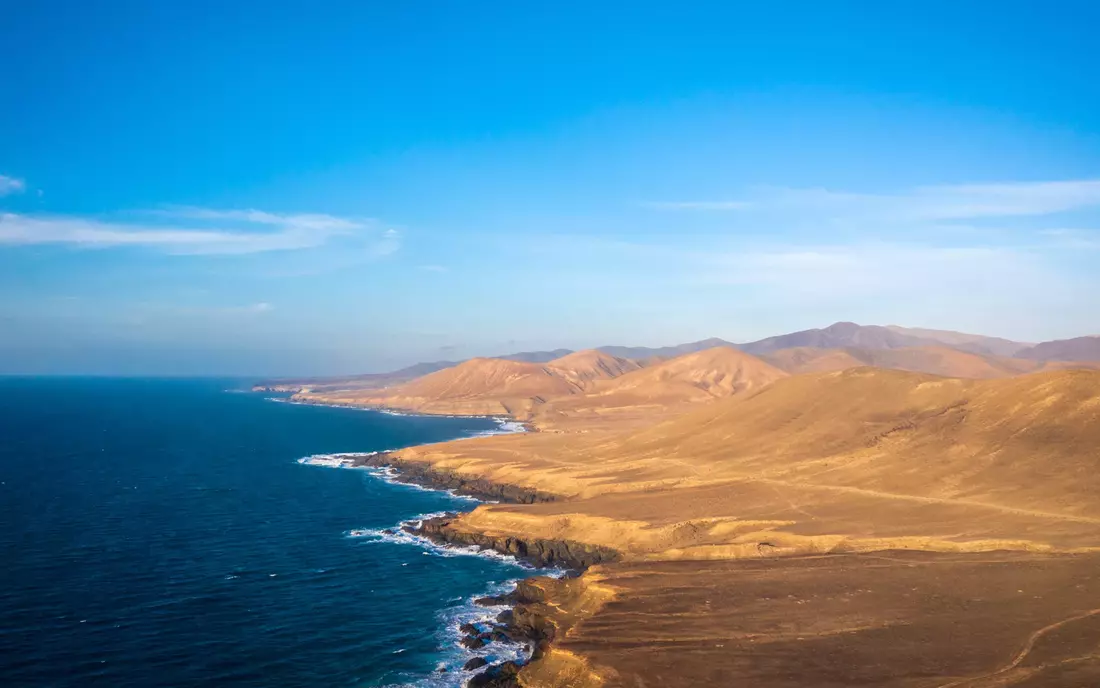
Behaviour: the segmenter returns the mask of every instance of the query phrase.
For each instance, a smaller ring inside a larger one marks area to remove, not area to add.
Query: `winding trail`
[[[1043,627],[1030,634],[1023,648],[1008,665],[988,674],[963,679],[939,686],[938,688],[953,688],[970,684],[979,681],[991,679],[1016,669],[1033,649],[1035,644],[1043,635],[1076,621],[1100,614],[1100,608],[1066,618]]]

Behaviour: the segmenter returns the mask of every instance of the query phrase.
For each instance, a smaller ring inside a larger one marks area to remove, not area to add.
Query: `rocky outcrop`
[[[452,471],[441,470],[424,463],[405,461],[390,452],[355,458],[355,465],[394,468],[400,473],[395,478],[400,481],[453,492],[457,494],[489,500],[525,504],[553,501],[557,499],[557,495],[540,491],[536,489],[497,483],[481,478],[461,475]]]
[[[443,516],[423,521],[417,528],[409,527],[410,531],[440,543],[468,546],[472,545],[510,555],[539,567],[561,567],[580,570],[599,563],[618,561],[621,557],[619,552],[610,548],[567,540],[555,540],[509,536],[498,536],[464,530],[456,527],[454,517]]]
[[[548,590],[560,588],[566,580],[575,579],[578,573],[592,565],[620,560],[621,554],[611,548],[574,541],[489,535],[465,530],[456,526],[458,514],[450,514],[403,527],[408,531],[442,544],[479,547],[510,555],[540,567],[558,567],[570,570],[561,580],[539,576],[520,581],[512,592],[502,596],[481,598],[477,602],[485,606],[509,606],[490,624],[465,623],[459,629],[463,636],[459,644],[469,649],[477,650],[493,643],[514,643],[526,647],[528,659],[520,662],[508,661],[492,664],[482,657],[471,658],[463,667],[465,672],[481,671],[470,678],[466,685],[473,688],[521,688],[519,674],[526,666],[541,659],[549,652],[551,643],[558,634],[558,627],[549,612]],[[555,500],[558,496],[529,488],[495,483],[485,479],[460,475],[452,471],[440,470],[425,463],[406,461],[391,453],[355,457],[355,465],[393,468],[397,480],[476,497],[525,504]]]
[[[538,661],[546,652],[557,633],[557,626],[541,612],[546,596],[545,590],[536,583],[543,578],[521,580],[512,592],[502,596],[481,598],[477,602],[486,606],[511,605],[511,609],[501,612],[487,628],[481,628],[473,624],[464,624],[460,630],[465,634],[461,642],[464,647],[478,648],[493,642],[517,643],[527,646],[531,652],[529,662]],[[507,661],[490,666],[483,658],[473,658],[462,668],[468,671],[488,667],[468,681],[467,686],[478,688],[519,688],[518,674],[526,663]]]

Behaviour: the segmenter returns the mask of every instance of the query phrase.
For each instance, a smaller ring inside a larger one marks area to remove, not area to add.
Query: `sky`
[[[418,361],[566,347],[673,344],[717,336],[737,343],[840,321],[942,328],[1036,341],[1100,333],[1100,40],[1100,6],[1092,2],[559,2],[111,1],[0,0],[0,374],[301,375],[383,371]]]

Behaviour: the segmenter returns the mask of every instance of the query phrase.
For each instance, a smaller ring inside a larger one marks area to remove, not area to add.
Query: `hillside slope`
[[[1014,341],[1002,338],[944,330],[921,328],[912,328],[893,325],[887,325],[886,329],[901,334],[935,341],[957,349],[974,353],[1010,357],[1033,344]]]
[[[528,415],[533,407],[550,397],[578,393],[580,387],[544,365],[501,359],[477,358],[396,386],[364,393],[353,391],[324,394],[302,393],[294,398],[303,401],[381,407],[434,414],[487,415],[511,415],[522,418]]]
[[[617,357],[598,350],[591,349],[568,354],[548,363],[547,367],[560,376],[583,389],[590,387],[598,381],[612,379],[642,368],[642,363],[629,359]]]
[[[755,390],[783,377],[787,374],[760,359],[729,347],[717,347],[656,363],[613,378],[595,383],[582,395],[553,399],[540,409],[536,419],[540,426],[560,428],[580,425],[592,430],[591,422],[598,420],[622,422],[631,421],[650,423],[685,410],[693,405]]]
[[[868,366],[933,374],[948,377],[979,378],[992,378],[1009,376],[1033,371],[1038,367],[1029,361],[1006,359],[993,356],[984,356],[938,345],[887,349],[865,349],[854,347],[839,349],[821,349],[806,347],[779,350],[761,357],[791,374],[835,371],[862,366]]]
[[[937,549],[1100,547],[1100,371],[1070,370],[993,380],[962,380],[871,368],[858,368],[841,372],[787,377],[749,393],[715,401],[659,425],[625,432],[503,437],[414,448],[399,453],[403,458],[570,497],[572,501],[526,506],[486,506],[460,520],[467,528],[517,534],[536,533],[616,548],[642,558],[719,558],[750,555],[761,539],[793,552],[914,546]]]
[[[316,402],[380,407],[435,414],[484,415],[508,415],[525,420],[530,419],[535,410],[549,399],[580,394],[597,383],[640,369],[639,363],[592,350],[568,354],[544,364],[495,358],[479,358],[384,389],[362,392],[356,390],[321,393],[304,392],[296,396],[298,400]]]
[[[1045,361],[1100,361],[1100,336],[1087,336],[1069,339],[1044,342],[1018,352],[1017,356],[1021,358]]]

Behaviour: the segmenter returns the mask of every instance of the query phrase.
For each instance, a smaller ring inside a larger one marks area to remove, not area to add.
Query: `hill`
[[[297,392],[306,389],[317,391],[325,391],[355,389],[378,389],[406,382],[425,375],[457,365],[454,361],[439,361],[418,363],[391,372],[364,374],[348,376],[285,378],[257,381],[253,387],[253,391]]]
[[[520,671],[526,685],[816,685],[946,686],[951,685],[1095,685],[1100,673],[1094,650],[1100,640],[1096,570],[1100,550],[1100,370],[1065,370],[998,379],[967,380],[864,367],[835,372],[782,377],[762,387],[704,404],[664,422],[623,432],[607,428],[571,434],[535,433],[420,446],[395,453],[396,465],[426,464],[447,475],[450,485],[475,478],[557,497],[547,503],[482,505],[472,512],[433,524],[433,534],[452,542],[474,542],[511,552],[545,551],[548,547],[601,562],[576,579],[538,581],[525,613],[545,614],[560,629],[548,654]],[[605,383],[613,387],[659,368],[655,366]]]
[[[756,389],[787,375],[783,372],[756,357],[727,346],[720,346],[684,355],[652,365],[602,386],[591,397],[594,401],[630,395],[638,399],[698,401],[707,398],[718,398]]]
[[[801,347],[781,350],[762,356],[767,361],[791,374],[834,371],[863,366],[869,366],[926,373],[950,377],[973,378],[997,378],[1034,371],[1038,368],[1033,362],[1021,360],[979,355],[943,346],[924,346],[874,350],[851,347],[840,349],[818,349],[810,347]]]
[[[616,357],[598,350],[591,349],[568,354],[549,362],[547,366],[555,373],[582,389],[590,388],[596,381],[612,379],[642,368],[642,364],[634,360]]]
[[[717,347],[730,347],[737,348],[737,345],[719,338],[710,338],[703,340],[673,346],[655,347],[601,346],[599,350],[614,356],[636,360],[673,358]]]
[[[757,358],[729,347],[717,347],[656,363],[592,385],[585,394],[551,400],[540,409],[535,419],[541,428],[570,429],[580,427],[590,431],[609,421],[619,424],[630,423],[651,424],[671,414],[681,412],[693,405],[755,390],[783,377],[786,373]]]
[[[1087,336],[1069,339],[1044,342],[1018,352],[1017,356],[1021,358],[1044,361],[1100,361],[1100,336]]]
[[[322,394],[305,392],[294,397],[301,401],[381,407],[433,414],[488,415],[512,415],[525,418],[532,407],[548,397],[577,393],[578,386],[540,364],[489,358],[476,358],[402,384],[380,390],[361,392],[353,391]]]
[[[571,349],[556,349],[554,350],[544,351],[522,352],[494,357],[506,360],[535,363],[546,363],[573,353]]]
[[[943,330],[920,328],[910,328],[893,325],[886,326],[886,328],[896,333],[939,342],[948,346],[973,353],[1011,357],[1020,351],[1032,345],[1031,344],[994,337]]]
[[[993,380],[950,379],[892,370],[857,368],[841,372],[784,377],[755,391],[720,399],[648,428],[575,434],[536,434],[430,445],[401,451],[402,459],[446,464],[452,470],[568,497],[569,501],[523,506],[485,506],[460,520],[465,528],[519,535],[562,538],[616,549],[629,558],[723,558],[755,555],[757,542],[765,541],[787,553],[903,547],[959,551],[999,548],[1048,549],[1100,545],[1100,371],[1059,371]]]
[[[401,384],[365,393],[357,390],[299,394],[296,398],[302,401],[382,407],[434,414],[485,415],[509,415],[521,419],[529,419],[536,408],[550,399],[580,394],[600,380],[607,380],[640,368],[640,364],[593,350],[568,354],[544,364],[497,358],[476,358]]]
[[[877,326],[863,326],[849,322],[839,322],[824,328],[817,328],[771,337],[741,345],[741,349],[752,354],[759,355],[793,347],[836,348],[856,347],[866,349],[883,349],[932,345],[940,343],[933,339],[896,332],[887,327]]]

